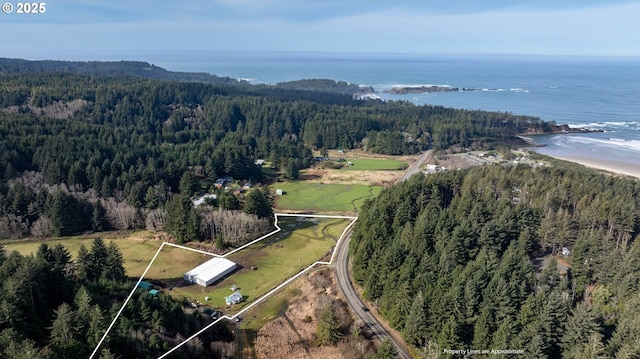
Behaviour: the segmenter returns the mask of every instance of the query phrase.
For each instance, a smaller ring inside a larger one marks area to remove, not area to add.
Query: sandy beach
[[[571,156],[562,156],[546,154],[551,157],[580,164],[588,167],[608,171],[616,174],[632,176],[640,179],[640,166],[636,166],[632,164],[618,161]]]

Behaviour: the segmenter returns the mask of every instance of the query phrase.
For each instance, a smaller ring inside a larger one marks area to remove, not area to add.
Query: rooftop
[[[214,258],[200,265],[189,271],[184,275],[188,276],[192,276],[197,277],[206,281],[207,279],[216,277],[218,275],[234,267],[235,269],[236,263],[225,258],[218,257],[214,257]]]

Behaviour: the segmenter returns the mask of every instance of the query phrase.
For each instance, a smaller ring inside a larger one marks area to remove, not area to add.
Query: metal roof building
[[[227,297],[225,297],[225,303],[228,305],[238,304],[238,303],[242,302],[243,298],[242,294],[238,291],[235,291],[234,293]]]
[[[202,286],[208,286],[222,278],[236,269],[237,264],[225,258],[216,257],[198,266],[184,274],[183,278],[191,283],[195,283]]]

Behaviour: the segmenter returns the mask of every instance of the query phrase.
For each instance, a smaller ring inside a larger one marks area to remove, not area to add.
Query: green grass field
[[[336,241],[334,234],[342,231],[350,221],[341,219],[307,219],[296,224],[298,218],[283,218],[278,222],[283,231],[241,251],[232,254],[227,258],[242,266],[242,268],[214,285],[206,288],[196,285],[174,288],[174,292],[185,297],[205,302],[205,297],[209,297],[208,305],[219,308],[225,308],[224,297],[232,293],[229,289],[232,285],[236,285],[245,298],[244,302],[233,306],[230,311],[237,311],[274,288],[278,285],[328,254]],[[185,257],[194,255],[185,252]]]
[[[244,320],[242,324],[242,328],[257,332],[267,323],[275,319],[284,315],[290,303],[295,299],[302,294],[301,290],[297,288],[292,288],[286,287],[255,307],[251,308],[244,316]],[[291,285],[300,280],[303,277],[298,277]]]
[[[60,243],[67,249],[74,259],[82,243],[90,250],[93,239],[100,236],[107,244],[112,240],[117,244],[123,255],[126,272],[128,277],[138,277],[142,274],[152,258],[162,243],[159,241],[139,239],[138,237],[144,237],[147,232],[135,232],[130,235],[137,238],[135,239],[124,237],[120,234],[106,233],[87,236],[78,236],[60,239],[42,240],[8,241],[3,241],[2,243],[7,252],[15,250],[24,255],[28,255],[36,252],[39,246],[44,243],[52,247]]]
[[[365,199],[374,197],[379,194],[382,189],[382,186],[373,186],[353,184],[327,184],[303,182],[289,182],[287,183],[279,183],[272,185],[272,190],[281,189],[286,193],[282,196],[276,196],[276,207],[280,209],[307,211],[352,212],[354,212],[361,206]]]
[[[245,297],[245,302],[234,306],[231,311],[236,311],[255,300],[313,263],[330,254],[339,236],[351,220],[345,219],[306,219],[295,217],[279,217],[279,225],[282,231],[258,243],[227,257],[242,266],[242,268],[213,286],[206,288],[196,285],[189,285],[182,280],[182,274],[213,257],[184,249],[165,245],[157,257],[144,279],[148,281],[159,282],[166,288],[174,285],[173,294],[205,302],[205,296],[210,297],[209,305],[220,308],[225,308],[224,297],[231,294],[229,287],[235,284]],[[125,238],[122,234],[104,233],[100,235],[107,243],[112,240],[117,244],[123,255],[128,276],[134,278],[140,277],[163,242],[143,239],[149,234],[145,232],[136,232]],[[99,235],[91,235],[48,240],[14,241],[1,242],[7,251],[15,250],[24,255],[35,253],[42,242],[54,247],[58,242],[66,247],[74,259],[81,244],[89,248],[93,239]],[[272,309],[274,315],[280,309]]]
[[[346,159],[354,165],[343,168],[352,171],[365,171],[388,170],[403,170],[408,167],[408,163],[405,161],[390,159]]]

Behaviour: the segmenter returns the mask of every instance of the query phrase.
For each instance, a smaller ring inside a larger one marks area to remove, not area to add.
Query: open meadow
[[[329,255],[339,236],[350,221],[346,219],[338,219],[294,218],[280,217],[279,222],[282,231],[251,246],[230,255],[227,258],[239,264],[241,268],[212,286],[204,288],[198,285],[188,285],[184,282],[179,286],[173,287],[172,294],[200,301],[215,308],[225,308],[224,297],[233,293],[229,288],[235,286],[244,295],[244,301],[232,307],[227,311],[236,312],[307,267]],[[195,267],[198,263],[197,258],[202,259],[202,255],[197,253],[186,250],[180,254],[172,252],[167,258],[176,256],[193,258]],[[162,277],[164,273],[158,273],[156,268],[152,270]],[[144,279],[151,280],[155,279],[150,275]],[[205,301],[205,297],[209,297],[209,301]],[[164,254],[160,253],[159,258]]]
[[[303,181],[291,182],[279,183],[272,185],[272,190],[282,189],[284,193],[282,196],[276,196],[276,207],[285,210],[320,212],[348,212],[352,213],[357,211],[366,199],[375,197],[382,190],[382,186],[373,186],[358,184],[333,184],[315,183]]]
[[[142,274],[162,243],[160,240],[154,240],[152,232],[142,231],[135,232],[105,232],[97,234],[84,235],[55,239],[39,240],[35,239],[31,240],[7,241],[1,242],[7,252],[16,251],[23,255],[29,255],[36,252],[41,244],[46,243],[50,248],[60,243],[68,250],[73,259],[75,258],[80,247],[83,243],[87,250],[91,248],[93,238],[101,237],[107,245],[110,241],[114,241],[122,253],[127,276],[132,277],[138,277]]]
[[[394,170],[402,170],[407,169],[408,165],[407,161],[392,159],[381,158],[371,159],[348,159],[347,157],[346,161],[350,162],[352,165],[344,167],[344,170],[355,171],[371,171]]]
[[[291,217],[279,217],[279,224],[281,231],[255,244],[226,257],[239,264],[241,268],[214,285],[206,288],[196,285],[189,285],[181,279],[184,273],[213,257],[209,255],[167,245],[162,248],[144,279],[159,285],[165,289],[173,287],[172,291],[175,295],[205,302],[205,297],[210,297],[209,305],[224,308],[224,297],[230,294],[229,287],[235,284],[245,297],[245,302],[235,306],[234,310],[238,310],[313,263],[327,257],[344,229],[349,223],[349,219],[334,219]],[[145,232],[135,232],[128,235],[120,233],[110,232],[97,235],[71,237],[62,239],[13,241],[4,241],[3,245],[7,251],[15,250],[24,255],[34,254],[43,242],[51,247],[61,243],[75,259],[81,244],[90,249],[93,238],[100,237],[107,243],[114,241],[122,252],[127,275],[132,278],[140,277],[155,254],[162,244],[160,240],[144,239],[146,237],[152,238],[152,234]]]

